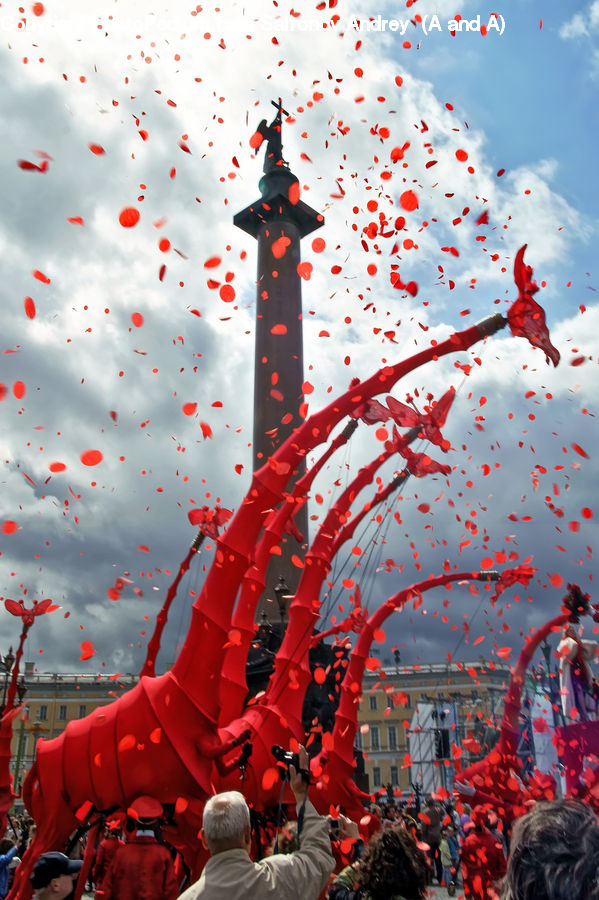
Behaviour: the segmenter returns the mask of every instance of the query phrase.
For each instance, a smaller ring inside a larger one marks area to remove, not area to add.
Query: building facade
[[[83,718],[97,708],[107,704],[134,686],[138,679],[137,675],[125,675],[41,674],[33,673],[33,665],[27,664],[25,674],[25,683],[27,690],[20,714],[13,723],[11,769],[14,782],[14,789],[18,793],[26,774],[34,760],[37,743],[40,738],[51,739],[62,733],[70,721]]]

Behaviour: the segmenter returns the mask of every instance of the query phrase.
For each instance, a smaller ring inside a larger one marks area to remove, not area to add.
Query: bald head
[[[248,806],[242,794],[237,791],[229,791],[211,797],[207,802],[204,809],[202,835],[205,845],[212,855],[231,849],[249,849],[250,841],[250,815]]]

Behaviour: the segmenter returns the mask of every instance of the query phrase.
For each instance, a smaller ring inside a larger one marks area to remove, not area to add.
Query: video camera
[[[290,779],[289,767],[293,766],[297,772],[299,772],[306,783],[310,783],[310,773],[305,769],[300,769],[299,759],[299,755],[278,745],[273,745],[271,752],[278,764],[278,768],[281,779],[285,781]]]

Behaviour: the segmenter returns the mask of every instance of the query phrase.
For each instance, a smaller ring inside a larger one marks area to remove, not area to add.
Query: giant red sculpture
[[[357,494],[371,479],[379,463],[398,451],[406,461],[405,469],[419,478],[431,472],[447,473],[449,468],[409,449],[409,435],[400,436],[396,426],[407,424],[447,450],[440,433],[454,393],[445,394],[437,411],[421,416],[391,398],[384,414],[372,401],[375,396],[389,393],[398,380],[416,368],[450,353],[465,350],[504,327],[511,320],[497,314],[355,384],[321,411],[309,417],[253,476],[249,491],[223,534],[217,537],[215,558],[193,607],[191,623],[183,648],[171,670],[154,678],[154,663],[160,640],[159,628],[139,684],[118,700],[67,726],[65,732],[54,740],[38,742],[36,759],[24,786],[23,797],[37,824],[37,834],[19,869],[10,897],[28,898],[29,874],[36,857],[47,849],[61,848],[72,831],[98,814],[129,807],[137,796],[150,793],[173,812],[172,840],[194,858],[198,819],[205,798],[230,780],[239,745],[252,738],[254,778],[243,787],[255,806],[271,804],[278,789],[263,776],[270,764],[271,744],[304,738],[300,712],[309,678],[308,654],[318,614],[320,589],[337,548],[353,533],[346,519]],[[328,440],[334,428],[348,415],[374,421],[388,413],[395,423],[393,436],[380,456],[358,474],[357,479],[332,508],[305,559],[302,579],[289,613],[289,623],[268,688],[259,702],[243,710],[245,661],[253,633],[253,615],[263,584],[264,565],[307,494],[314,473],[310,471],[286,494],[286,484],[311,451]],[[319,781],[315,797],[328,804],[342,790],[351,804],[357,800],[348,753],[348,736],[355,723],[356,707],[348,702],[346,689],[334,733],[314,767]],[[540,325],[537,308],[527,317],[533,294],[532,270],[523,268],[523,249],[519,255],[516,276],[519,292],[514,332],[532,338],[532,343],[543,347],[556,365],[558,358]],[[346,678],[361,680],[365,647],[373,630],[368,623],[353,655]],[[375,615],[376,622],[402,604],[407,592],[400,592]],[[479,577],[470,573],[451,574],[419,586],[420,590],[460,577]],[[176,586],[166,599],[172,603]]]

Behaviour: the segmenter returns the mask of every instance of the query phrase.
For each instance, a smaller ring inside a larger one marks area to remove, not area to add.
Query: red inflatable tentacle
[[[357,712],[362,690],[362,681],[366,662],[375,633],[389,615],[404,605],[410,598],[433,588],[458,580],[488,579],[485,572],[460,572],[441,575],[409,586],[390,598],[374,612],[364,625],[351,656],[341,687],[340,700],[336,714],[332,738],[327,742],[323,741],[323,750],[313,763],[313,770],[318,780],[314,800],[323,808],[329,803],[340,803],[347,809],[353,809],[361,794],[353,782],[354,768],[353,750],[357,728]]]
[[[518,720],[521,708],[522,691],[527,670],[536,651],[544,639],[552,632],[557,630],[570,620],[571,613],[556,617],[539,629],[523,647],[511,676],[508,690],[504,702],[504,711],[500,731],[500,746],[515,753],[519,735]]]
[[[333,544],[340,525],[345,519],[355,498],[367,484],[371,483],[377,471],[394,453],[395,449],[386,450],[370,463],[362,468],[329,511],[305,557],[304,568],[296,594],[289,611],[289,624],[282,644],[275,659],[275,668],[260,706],[281,707],[287,719],[293,722],[301,721],[305,692],[311,676],[308,659],[311,636],[318,619],[320,590],[330,568]]]
[[[246,665],[249,649],[255,634],[255,611],[265,586],[266,570],[272,557],[272,549],[280,544],[287,520],[295,515],[310,489],[315,478],[335,452],[350,439],[358,425],[357,420],[350,420],[343,430],[337,435],[317,462],[312,465],[298,481],[291,494],[278,510],[273,511],[268,518],[263,536],[258,544],[255,562],[247,571],[243,579],[240,593],[232,619],[232,629],[235,634],[235,640],[227,649],[223,666],[220,690],[221,705],[219,723],[223,726],[240,715],[247,695]]]
[[[155,629],[148,643],[146,658],[140,673],[140,678],[146,676],[156,676],[155,668],[156,660],[161,644],[161,639],[163,631],[168,619],[169,610],[176,595],[180,581],[189,568],[193,557],[198,551],[204,539],[204,534],[200,531],[193,542],[185,558],[180,564],[178,573],[169,588],[164,602],[157,616]]]
[[[7,815],[15,799],[13,788],[13,778],[10,771],[11,755],[11,746],[13,731],[13,722],[18,714],[20,707],[15,709],[14,704],[16,695],[21,662],[25,640],[30,626],[25,623],[21,632],[19,644],[15,656],[10,684],[7,692],[6,703],[0,723],[0,832],[5,833]]]
[[[437,361],[440,357],[456,352],[466,350],[481,340],[506,327],[507,320],[498,312],[462,331],[453,333],[448,339],[421,351],[394,365],[384,367],[368,379],[352,387],[328,406],[308,418],[276,451],[272,459],[256,473],[255,477],[262,486],[276,492],[283,478],[288,477],[297,466],[305,454],[324,441],[342,418],[354,411],[356,407],[383,392],[389,392],[398,381],[410,372],[431,361]]]
[[[457,580],[482,580],[483,576],[478,571],[448,573],[416,583],[395,594],[373,613],[363,628],[350,657],[349,664],[342,682],[339,705],[336,713],[333,734],[334,752],[353,765],[353,749],[357,724],[357,712],[365,666],[376,631],[391,614],[402,606],[413,596]]]
[[[527,669],[534,654],[540,644],[551,632],[556,630],[569,621],[571,614],[566,613],[552,619],[536,632],[524,646],[511,675],[509,687],[504,702],[504,711],[500,728],[500,735],[497,744],[486,757],[467,768],[460,775],[460,782],[472,782],[473,778],[486,774],[492,768],[498,769],[498,763],[504,771],[518,766],[517,751],[519,736],[518,720],[521,709],[522,690]],[[493,779],[497,793],[501,793],[501,788],[505,790],[506,784],[498,777]],[[514,800],[512,791],[510,795],[510,803]],[[491,753],[494,761],[488,760]]]

